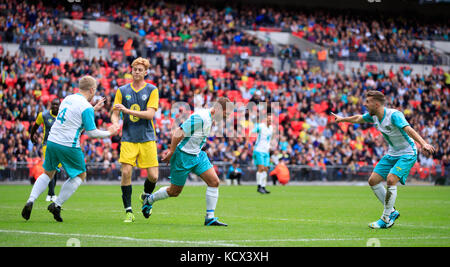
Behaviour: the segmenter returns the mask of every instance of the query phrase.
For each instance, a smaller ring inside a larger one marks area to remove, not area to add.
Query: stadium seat
[[[138,177],[143,178],[147,178],[148,175],[147,170],[148,169],[143,168],[141,169],[140,170],[140,176]]]
[[[111,142],[111,147],[113,150],[117,150],[118,148],[119,143],[115,142],[113,142],[112,144]]]
[[[13,124],[11,121],[5,121],[5,125],[6,129],[11,129],[11,128]]]
[[[358,52],[357,55],[360,61],[364,61],[362,62],[366,61],[367,53],[363,52]]]
[[[291,121],[291,126],[294,131],[298,131],[302,130],[303,127],[303,123],[305,122],[301,121]]]
[[[418,171],[419,175],[419,178],[423,180],[424,179],[428,178],[430,174],[430,169],[425,167],[420,167]]]
[[[30,122],[28,121],[22,121],[21,123],[24,127],[24,129],[28,131],[29,130]]]

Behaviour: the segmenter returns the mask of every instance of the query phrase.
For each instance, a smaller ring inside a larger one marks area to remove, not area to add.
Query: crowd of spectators
[[[97,17],[113,21],[131,30],[148,39],[148,45],[154,47],[155,43],[166,48],[174,48],[181,47],[202,52],[219,52],[223,54],[230,51],[230,47],[249,46],[254,55],[273,55],[273,51],[270,43],[261,41],[245,32],[245,30],[282,31],[290,32],[302,38],[330,49],[330,56],[343,59],[363,60],[431,64],[439,64],[443,61],[434,50],[426,47],[415,40],[449,40],[449,29],[447,23],[423,22],[414,17],[393,16],[378,14],[364,14],[347,11],[336,12],[332,10],[315,9],[311,11],[307,9],[278,9],[267,7],[257,7],[247,6],[219,8],[212,6],[179,5],[161,2],[145,3],[139,1],[133,4],[121,3],[110,5],[106,8],[99,4],[89,10],[91,15],[95,13]]]
[[[62,7],[56,8],[44,5],[41,1],[34,4],[21,1],[0,0],[0,42],[16,43],[20,44],[23,49],[27,49],[31,52],[30,56],[36,56],[37,51],[41,45],[59,45],[81,47],[85,47],[89,45],[89,37],[85,31],[78,32],[63,23],[61,17],[64,12]]]
[[[138,1],[134,2],[111,1],[100,3],[94,1],[87,3],[59,3],[55,6],[44,5],[42,1],[36,1],[36,5],[23,2],[0,0],[0,32],[4,33],[2,38],[9,42],[21,43],[27,47],[34,47],[43,44],[52,44],[78,46],[84,46],[88,44],[87,32],[76,32],[60,22],[62,18],[102,20],[114,22],[144,38],[142,45],[148,56],[162,49],[174,51],[229,54],[230,56],[243,54],[261,56],[273,56],[277,55],[273,44],[268,40],[262,40],[246,32],[248,30],[285,31],[327,48],[331,57],[341,59],[430,64],[436,65],[442,63],[442,58],[432,49],[415,40],[436,40],[449,41],[448,23],[422,22],[419,18],[378,14],[364,14],[347,11],[336,12],[324,9],[279,9],[268,7],[244,6],[226,6],[222,8],[209,4],[196,5],[159,2]],[[116,39],[109,42],[116,50],[121,48]]]
[[[305,66],[293,68],[286,72],[277,72],[269,66],[253,72],[248,66],[237,63],[229,63],[222,69],[206,69],[199,58],[189,57],[179,61],[172,57],[164,58],[160,53],[151,59],[152,67],[146,80],[158,86],[160,98],[160,107],[155,118],[158,141],[158,151],[165,150],[170,142],[170,130],[180,111],[171,109],[175,102],[188,102],[193,111],[194,105],[208,105],[221,95],[227,95],[235,103],[278,102],[280,108],[275,114],[279,127],[272,149],[272,163],[282,159],[292,165],[306,165],[324,168],[328,165],[345,165],[355,169],[361,166],[372,166],[387,152],[387,145],[382,136],[369,124],[353,125],[331,123],[329,112],[344,115],[361,114],[365,112],[363,105],[365,91],[371,89],[381,90],[386,94],[389,106],[403,111],[408,121],[437,151],[432,159],[420,154],[418,164],[431,167],[439,165],[448,167],[450,162],[449,94],[450,74],[438,71],[428,74],[416,73],[407,67],[399,72],[355,69],[349,74],[329,72],[316,67]],[[52,99],[56,97],[62,98],[77,91],[77,80],[83,75],[90,74],[98,79],[99,87],[94,101],[104,96],[106,100],[104,108],[95,113],[98,127],[105,130],[110,120],[110,112],[117,88],[131,80],[130,64],[114,62],[105,58],[79,59],[72,62],[60,62],[55,54],[52,58],[41,57],[29,58],[25,55],[10,54],[6,50],[0,59],[1,64],[0,97],[0,163],[11,165],[41,156],[41,147],[33,145],[29,137],[29,131],[38,113],[47,109]],[[238,162],[241,166],[251,162],[253,150],[254,137],[211,138],[207,141],[206,150],[213,161]],[[97,140],[89,140],[83,135],[81,141],[87,162],[108,168],[117,165],[120,137]],[[250,128],[255,119],[247,114],[241,126]]]
[[[70,62],[61,62],[56,54],[49,58],[38,48],[42,43],[78,46],[86,45],[86,34],[75,32],[61,23],[61,18],[83,18],[113,21],[145,38],[144,42],[133,40],[133,44],[142,43],[153,65],[147,79],[159,88],[161,104],[156,116],[159,152],[166,149],[170,141],[169,131],[180,111],[171,111],[174,102],[188,102],[191,107],[196,103],[206,106],[224,93],[236,102],[279,102],[281,107],[276,116],[281,127],[272,151],[272,163],[284,159],[288,164],[317,166],[348,165],[352,170],[364,165],[373,166],[388,149],[381,135],[368,125],[330,124],[329,111],[346,115],[364,113],[363,98],[365,90],[374,89],[383,91],[387,96],[389,106],[402,110],[413,127],[438,149],[433,159],[420,155],[419,164],[429,167],[439,164],[448,168],[450,159],[448,103],[450,75],[438,70],[428,74],[417,73],[406,67],[396,72],[373,69],[355,69],[349,74],[329,72],[325,69],[291,62],[303,52],[292,46],[282,47],[279,56],[282,62],[291,66],[288,71],[275,71],[271,65],[261,64],[259,70],[253,71],[248,60],[249,55],[272,55],[275,51],[270,41],[265,42],[245,33],[245,29],[264,29],[287,31],[329,48],[330,55],[339,58],[350,56],[355,53],[365,56],[376,54],[384,61],[397,60],[407,63],[418,62],[435,64],[439,59],[432,51],[418,44],[414,39],[448,40],[448,24],[423,24],[413,19],[387,18],[340,13],[336,15],[319,10],[278,10],[271,8],[193,6],[159,2],[145,3],[137,2],[83,3],[84,7],[74,3],[69,10],[62,2],[55,6],[45,5],[40,1],[30,3],[0,0],[0,37],[3,41],[21,43],[23,53],[13,55],[0,50],[1,62],[0,91],[0,169],[41,156],[41,147],[33,145],[29,139],[29,130],[39,112],[46,110],[53,97],[62,98],[77,91],[77,78],[89,73],[100,81],[97,98],[106,97],[105,107],[96,114],[97,125],[105,129],[110,122],[109,114],[117,88],[131,80],[129,62],[137,55],[126,55],[128,60],[96,58],[89,60],[82,56]],[[216,137],[207,141],[206,149],[213,161],[237,162],[244,165],[251,162],[254,138],[228,138]],[[108,168],[118,165],[119,138],[92,140],[81,139],[87,162]],[[172,55],[165,59],[159,51],[170,46],[172,51],[176,48],[239,55],[237,60],[229,60],[224,69],[206,69],[199,58],[189,57],[178,62]],[[112,49],[122,49],[128,41],[118,35],[111,39]],[[247,127],[252,127],[252,119],[248,115],[241,123]]]

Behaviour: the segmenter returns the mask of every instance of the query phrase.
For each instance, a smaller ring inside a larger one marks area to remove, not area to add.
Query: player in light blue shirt
[[[30,218],[31,213],[34,202],[46,188],[53,177],[59,164],[61,164],[70,178],[63,185],[59,195],[55,201],[48,206],[48,210],[52,213],[56,221],[63,222],[60,213],[62,204],[71,196],[86,178],[86,167],[83,153],[80,146],[80,136],[82,131],[85,130],[87,135],[92,138],[105,138],[117,134],[119,128],[114,125],[110,127],[107,131],[101,131],[96,128],[94,114],[94,108],[90,103],[95,94],[97,87],[97,82],[92,76],[85,76],[80,79],[79,85],[80,93],[69,95],[61,102],[56,120],[50,130],[47,142],[47,147],[43,165],[44,173],[38,177],[33,187],[28,200],[22,211],[22,217],[27,220]],[[96,104],[96,108],[101,108],[104,100],[103,99],[98,107]]]
[[[270,144],[272,137],[273,132],[272,121],[271,113],[268,113],[266,123],[259,123],[255,125],[252,132],[258,134],[256,141],[254,145],[253,153],[253,157],[254,163],[257,167],[256,177],[257,185],[257,192],[263,194],[267,194],[271,192],[266,189],[267,178],[270,161]]]
[[[177,197],[181,192],[186,182],[187,177],[191,172],[196,174],[207,184],[206,195],[206,209],[205,226],[227,226],[227,224],[221,222],[214,216],[219,194],[218,189],[220,181],[206,153],[202,149],[206,142],[207,137],[210,135],[212,125],[214,121],[225,120],[229,113],[226,109],[226,104],[231,101],[225,97],[221,97],[213,108],[203,109],[196,110],[181,126],[176,128],[173,133],[170,148],[162,153],[162,161],[170,164],[170,186],[163,187],[153,194],[143,194],[141,197],[143,201],[142,209],[150,214],[153,206],[154,202],[172,197]]]
[[[375,90],[370,90],[367,93],[364,105],[367,108],[368,112],[362,115],[357,115],[349,117],[342,117],[332,113],[335,118],[335,122],[366,123],[373,123],[377,129],[381,132],[389,147],[387,154],[378,162],[368,181],[375,195],[384,206],[383,214],[379,220],[369,224],[369,228],[390,228],[401,214],[394,207],[397,194],[397,181],[404,185],[411,169],[414,165],[417,159],[417,149],[414,140],[420,145],[423,154],[431,154],[435,152],[435,148],[426,142],[409,124],[406,120],[402,112],[385,107],[385,97],[383,93]],[[387,191],[381,183],[383,180],[387,180]]]

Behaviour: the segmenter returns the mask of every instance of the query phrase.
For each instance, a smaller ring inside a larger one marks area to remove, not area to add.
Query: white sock
[[[168,198],[169,196],[167,192],[168,186],[164,186],[166,187],[161,187],[159,190],[154,193],[150,195],[149,200],[150,204],[152,204],[157,201],[160,200],[162,200]]]
[[[257,171],[256,176],[257,185],[260,185],[261,187],[262,183],[262,178],[263,172],[258,172]]]
[[[384,186],[380,183],[379,184],[372,186],[371,187],[375,195],[384,206],[384,204],[386,196],[386,190]]]
[[[28,200],[28,202],[33,202],[46,190],[51,179],[50,178],[47,174],[43,173],[37,179],[34,184]]]
[[[61,207],[65,201],[67,201],[82,183],[82,179],[80,177],[76,177],[74,178],[70,178],[62,185],[60,193],[55,202],[56,205]]]
[[[261,181],[261,185],[264,189],[266,187],[267,177],[267,172],[262,172]]]
[[[217,203],[219,195],[218,187],[207,187],[206,192],[206,217],[208,218],[212,218],[214,217],[214,213]]]
[[[387,186],[387,189],[385,202],[383,216],[385,217],[389,217],[389,216],[394,209],[393,208],[394,205],[396,200],[397,192],[397,186]]]

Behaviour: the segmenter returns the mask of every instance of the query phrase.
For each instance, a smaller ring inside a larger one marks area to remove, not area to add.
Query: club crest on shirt
[[[132,99],[131,98],[131,95],[127,95],[124,97],[128,100]]]

